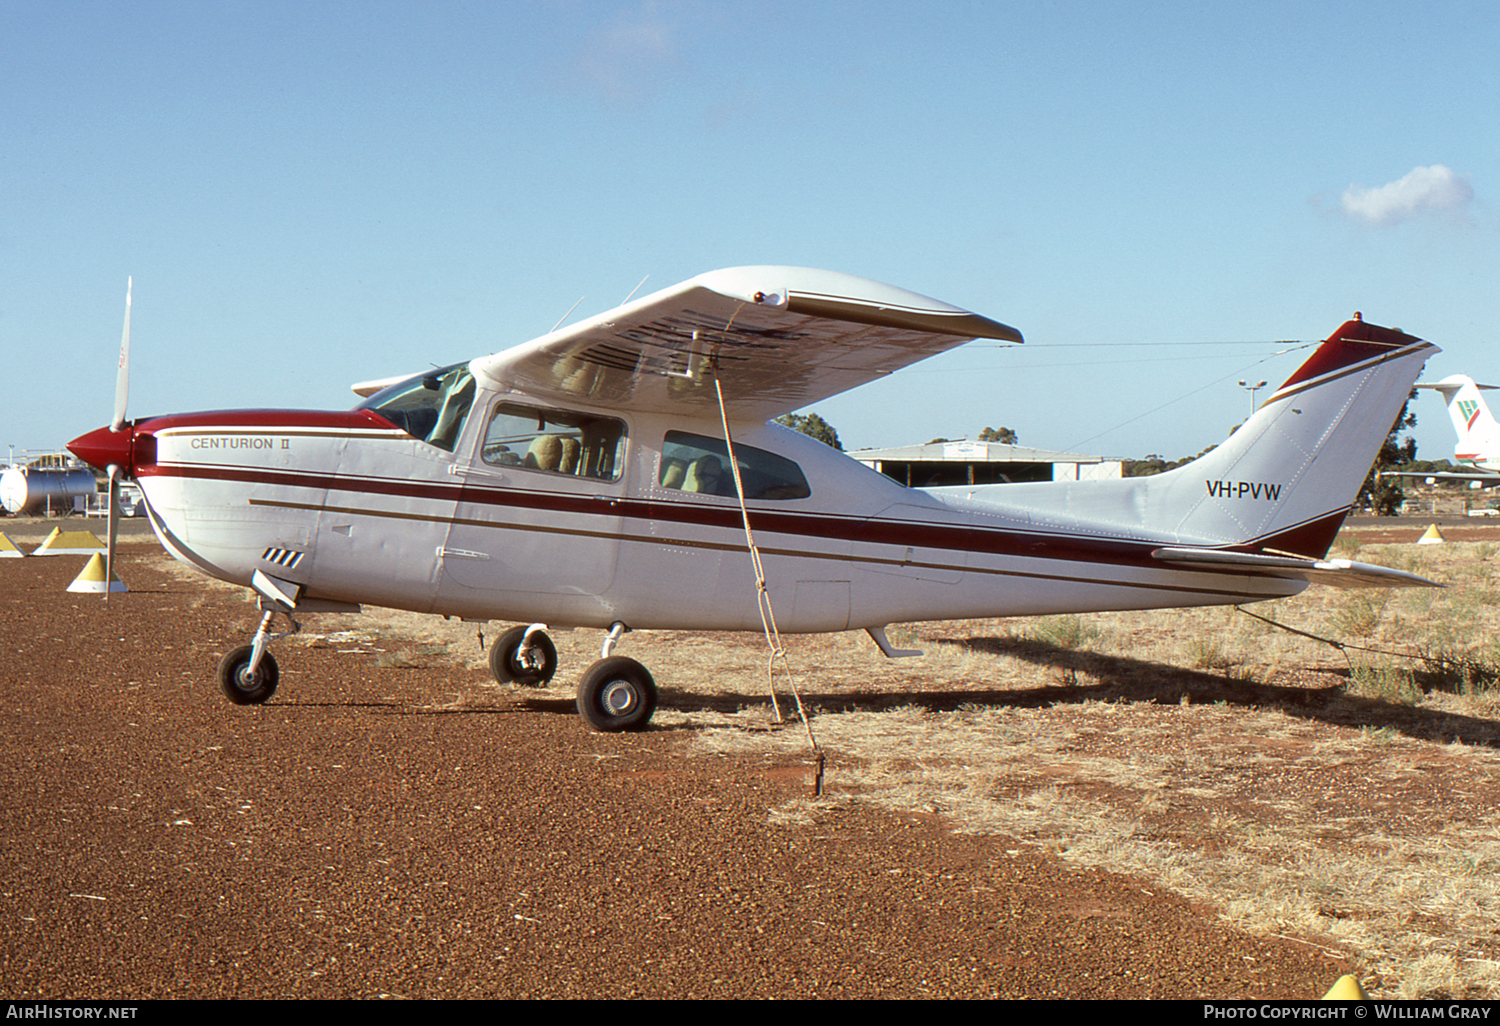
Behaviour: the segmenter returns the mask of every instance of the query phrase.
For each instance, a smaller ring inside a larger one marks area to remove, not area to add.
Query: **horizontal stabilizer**
[[[1417,389],[1429,389],[1441,391],[1456,391],[1458,386],[1453,379],[1444,379],[1444,381],[1435,383],[1417,383],[1413,387]],[[1498,390],[1500,386],[1475,382],[1474,387],[1480,390]]]
[[[1154,550],[1151,557],[1160,561],[1191,568],[1237,570],[1258,576],[1272,576],[1343,588],[1444,587],[1438,583],[1407,572],[1343,559],[1319,560],[1208,549],[1168,547]]]
[[[1395,477],[1439,481],[1443,480],[1488,482],[1490,484],[1500,484],[1500,473],[1489,471],[1457,472],[1448,472],[1386,471],[1381,471],[1379,477]]]

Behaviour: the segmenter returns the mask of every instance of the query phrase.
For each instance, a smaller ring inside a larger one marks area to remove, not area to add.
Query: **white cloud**
[[[577,59],[576,67],[581,79],[615,103],[630,103],[656,92],[666,77],[680,65],[676,21],[660,4],[647,0],[634,10],[618,14],[608,23],[590,32]]]
[[[1417,167],[1399,180],[1377,187],[1368,187],[1352,184],[1342,195],[1341,206],[1350,217],[1377,225],[1392,225],[1427,212],[1458,210],[1472,201],[1474,192],[1466,176],[1458,175],[1445,165],[1433,165],[1429,167]]]

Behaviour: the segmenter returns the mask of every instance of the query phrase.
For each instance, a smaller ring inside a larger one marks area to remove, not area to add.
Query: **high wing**
[[[537,397],[657,412],[716,409],[715,378],[722,382],[725,405],[735,419],[767,420],[848,390],[979,337],[1021,342],[1021,334],[1014,328],[919,294],[852,275],[796,267],[758,266],[710,272],[530,342],[471,362],[472,372],[502,388],[515,388]]]

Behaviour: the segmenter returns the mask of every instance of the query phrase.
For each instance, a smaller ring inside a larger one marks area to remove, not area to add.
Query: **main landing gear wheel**
[[[269,653],[264,653],[255,674],[249,672],[253,649],[252,645],[243,645],[229,652],[220,662],[217,673],[221,689],[231,702],[238,705],[260,704],[269,699],[276,690],[279,678],[277,663]]]
[[[577,689],[577,710],[587,723],[596,730],[604,732],[644,730],[656,708],[657,696],[655,682],[645,667],[635,660],[621,656],[611,656],[595,662],[583,674]]]
[[[528,650],[523,657],[520,650],[528,628],[518,625],[506,631],[491,646],[489,663],[492,674],[498,683],[513,683],[529,687],[544,687],[556,672],[558,662],[555,645],[547,634],[541,631],[533,632]]]

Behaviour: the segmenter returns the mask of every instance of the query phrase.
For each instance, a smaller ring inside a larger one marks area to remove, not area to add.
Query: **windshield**
[[[377,392],[355,407],[376,412],[399,428],[417,439],[447,451],[453,451],[475,395],[475,383],[466,363],[449,366],[418,375]]]

